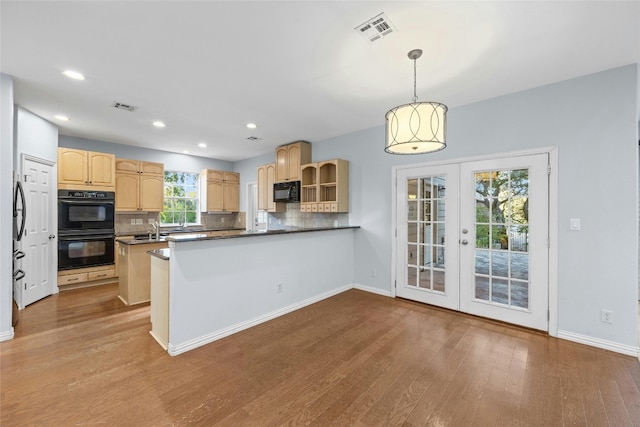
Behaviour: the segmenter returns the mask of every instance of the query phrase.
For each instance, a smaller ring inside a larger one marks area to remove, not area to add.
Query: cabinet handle
[[[89,181],[89,184],[92,184],[92,181]]]
[[[66,280],[70,282],[72,281],[76,281],[80,279],[76,277],[77,278],[73,278]]]
[[[104,277],[108,274],[104,273],[106,274],[100,274],[95,277]]]

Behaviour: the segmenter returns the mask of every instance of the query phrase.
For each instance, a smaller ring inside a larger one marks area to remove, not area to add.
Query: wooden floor
[[[488,426],[551,426],[574,425],[613,426],[640,425],[640,364],[638,359],[548,337],[544,335],[423,305],[353,290],[176,357],[171,357],[150,337],[149,306],[126,308],[116,299],[117,285],[67,291],[34,304],[22,312],[15,339],[0,344],[1,378],[1,426],[64,426],[85,425],[132,426],[263,426],[296,425],[335,426],[379,425]]]

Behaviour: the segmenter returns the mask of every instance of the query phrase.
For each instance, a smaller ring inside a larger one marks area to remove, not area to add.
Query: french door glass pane
[[[444,276],[445,260],[444,256],[445,220],[445,176],[429,176],[425,177],[407,179],[407,251],[405,259],[407,260],[407,274],[406,285],[430,291],[444,292]]]
[[[528,169],[519,169],[515,170],[497,170],[476,172],[474,178],[476,207],[475,220],[475,299],[487,302],[527,309],[529,305],[529,282],[528,225],[529,173]]]

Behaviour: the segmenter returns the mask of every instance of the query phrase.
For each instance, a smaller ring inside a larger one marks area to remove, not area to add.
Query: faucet
[[[152,224],[153,228],[155,231],[155,240],[159,240],[159,233],[160,229],[157,220],[155,220]]]

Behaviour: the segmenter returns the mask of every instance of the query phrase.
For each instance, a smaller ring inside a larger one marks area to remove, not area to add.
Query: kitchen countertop
[[[187,227],[183,228],[177,229],[165,229],[161,228],[160,233],[161,235],[176,234],[188,234],[205,232],[218,231],[239,230],[243,231],[246,229],[244,227],[236,228],[200,228],[190,229]],[[117,232],[115,237],[124,236],[131,236],[136,235],[149,234],[148,233],[137,231],[139,232],[135,232]],[[155,232],[150,233],[155,235]]]
[[[336,227],[310,228],[300,228],[276,230],[258,231],[246,231],[239,234],[220,236],[208,236],[203,233],[195,233],[172,236],[167,236],[166,241],[171,242],[188,242],[210,240],[214,240],[240,238],[253,237],[269,235],[293,234],[298,233],[336,230],[347,229],[357,229],[361,226],[338,226]]]
[[[244,232],[244,228],[201,228],[203,229],[191,230],[186,229],[178,230],[174,230],[160,231],[160,239],[155,239],[155,233],[120,233],[116,236],[116,241],[123,244],[130,245],[149,244],[167,241],[168,235],[178,236],[187,235],[191,236],[195,234],[205,236],[207,232],[226,231],[240,230]],[[118,235],[123,236],[129,236],[133,235],[138,236],[146,236],[150,234],[153,236],[150,240],[148,237],[118,237]]]
[[[157,249],[149,251],[146,252],[149,254],[157,258],[168,261],[170,259],[169,257],[170,251],[167,247],[163,249]]]

